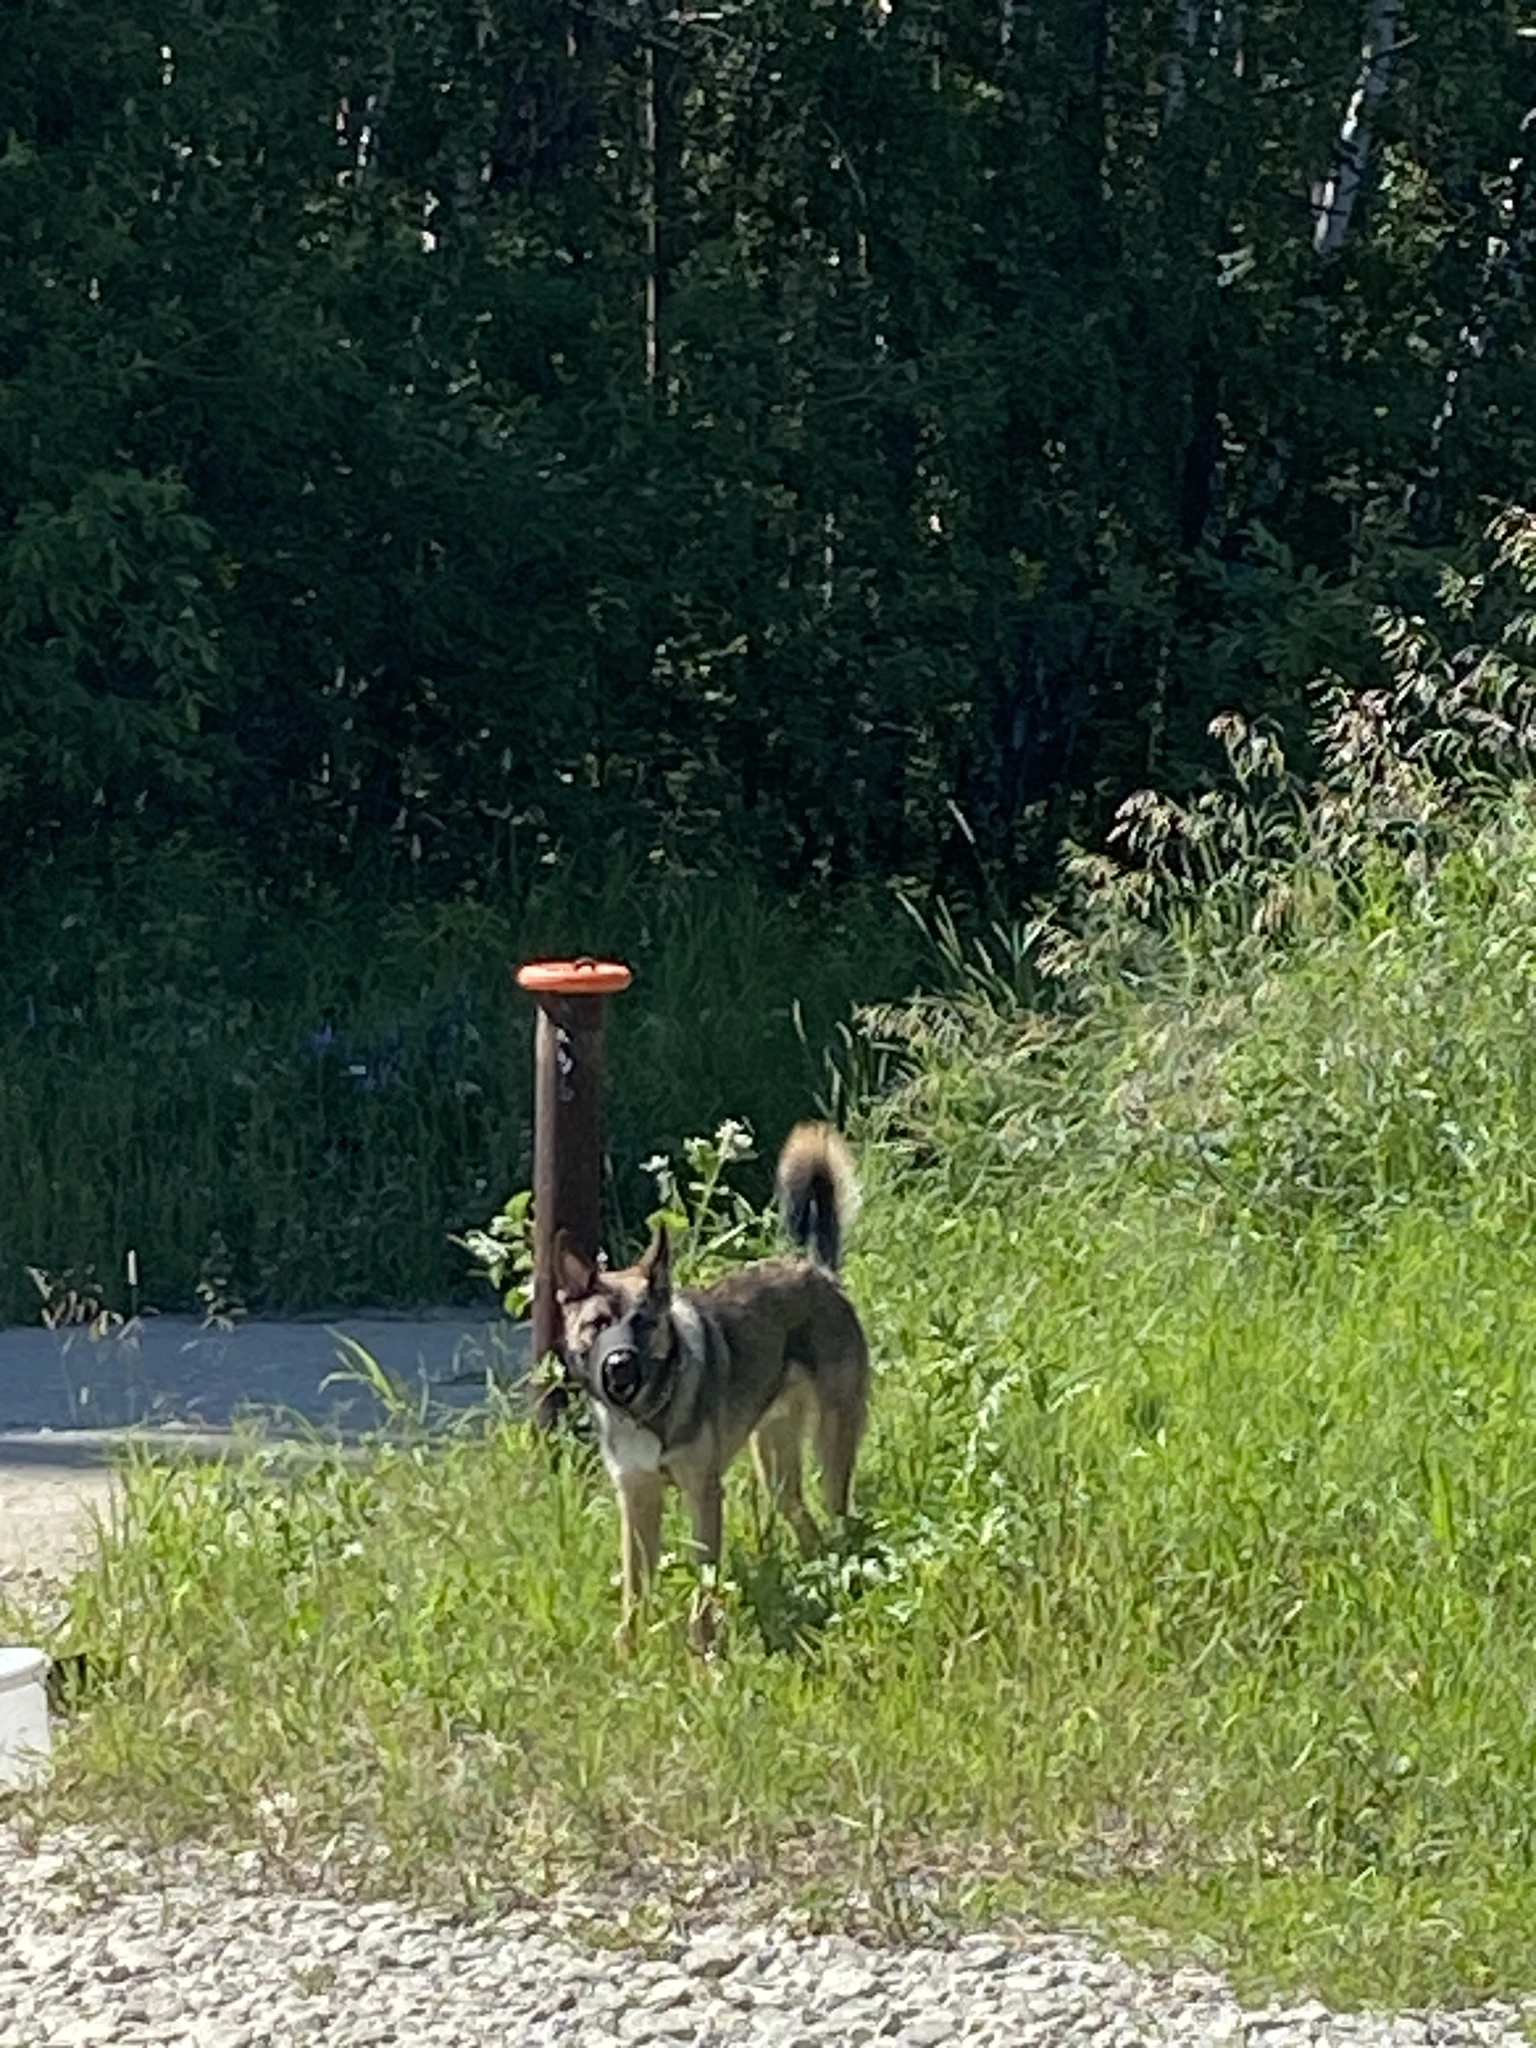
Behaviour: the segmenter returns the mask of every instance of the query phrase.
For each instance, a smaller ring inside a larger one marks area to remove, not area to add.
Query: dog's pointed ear
[[[638,1270],[646,1280],[648,1291],[653,1297],[665,1297],[670,1291],[670,1246],[665,1224],[657,1224],[650,1244],[639,1262]]]
[[[557,1234],[554,1249],[554,1272],[558,1298],[561,1302],[579,1300],[592,1292],[597,1278],[597,1266],[579,1252],[566,1230],[562,1228]]]

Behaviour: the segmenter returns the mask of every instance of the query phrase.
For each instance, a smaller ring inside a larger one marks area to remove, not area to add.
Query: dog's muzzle
[[[618,1408],[628,1408],[639,1393],[644,1377],[643,1363],[640,1353],[630,1346],[611,1348],[597,1360],[600,1390],[604,1400]]]

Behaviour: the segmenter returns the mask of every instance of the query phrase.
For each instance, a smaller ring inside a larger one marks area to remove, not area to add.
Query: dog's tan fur
[[[703,1290],[673,1290],[666,1233],[660,1229],[637,1266],[618,1272],[600,1272],[562,1239],[556,1249],[567,1364],[591,1397],[604,1461],[619,1497],[622,1524],[623,1640],[633,1639],[644,1590],[657,1565],[665,1488],[676,1483],[691,1510],[695,1551],[706,1573],[690,1626],[696,1648],[709,1648],[716,1622],[707,1582],[721,1557],[723,1474],[750,1437],[760,1475],[807,1552],[821,1535],[802,1495],[804,1440],[814,1430],[826,1507],[838,1519],[848,1513],[853,1470],[865,1423],[869,1374],[867,1343],[857,1315],[836,1277],[842,1239],[855,1199],[852,1164],[842,1139],[825,1125],[801,1124],[791,1133],[779,1157],[777,1183],[786,1226],[810,1256],[758,1260]]]

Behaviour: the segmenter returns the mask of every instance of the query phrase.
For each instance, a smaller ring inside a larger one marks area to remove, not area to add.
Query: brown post
[[[539,1006],[535,1051],[533,1359],[538,1362],[560,1349],[560,1322],[553,1254],[557,1234],[563,1229],[583,1256],[595,1260],[601,1240],[603,1047],[606,996],[629,985],[631,971],[618,963],[585,960],[530,963],[517,971],[519,984],[535,996]],[[547,1396],[539,1403],[538,1418],[547,1425],[556,1419],[565,1401]]]

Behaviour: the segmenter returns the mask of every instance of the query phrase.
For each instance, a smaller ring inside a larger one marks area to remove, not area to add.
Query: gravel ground
[[[1131,1966],[1076,1936],[971,1937],[946,1948],[919,1944],[880,1948],[808,1933],[783,1920],[707,1924],[670,1939],[616,1947],[625,1901],[564,1896],[545,1908],[463,1923],[388,1903],[355,1904],[274,1887],[252,1858],[220,1859],[194,1850],[154,1860],[74,1830],[33,1849],[0,1822],[0,2048],[289,2048],[289,2044],[471,2048],[483,2043],[576,2048],[641,2048],[648,2043],[794,2048],[839,2044],[931,2048],[953,2041],[985,2048],[1129,2048],[1142,2043],[1178,2048],[1402,2048],[1529,2043],[1524,2008],[1498,2002],[1462,2013],[1335,2016],[1319,2005],[1244,2009],[1218,1978],[1196,1969],[1156,1972]],[[110,1481],[102,1471],[43,1465],[0,1471],[0,1590],[54,1595],[89,1543],[89,1507],[104,1508]]]
[[[217,1867],[195,1854],[153,1864],[78,1837],[56,1838],[35,1854],[0,1827],[0,2048],[82,2048],[82,2044],[195,2044],[195,2048],[410,2043],[413,2048],[474,2048],[474,2044],[743,2044],[743,2048],[821,2048],[821,2043],[936,2048],[945,2043],[1002,2044],[1246,2044],[1246,2048],[1413,2048],[1413,2044],[1525,2043],[1520,2008],[1498,2004],[1459,2014],[1333,2015],[1317,2004],[1245,2010],[1215,1977],[1192,1968],[1160,1973],[1134,1968],[1072,1936],[969,1937],[952,1946],[872,1947],[797,1931],[790,1923],[714,1924],[640,1950],[601,1944],[615,1927],[613,1908],[564,1898],[548,1909],[461,1923],[382,1902],[359,1905],[274,1890],[248,1860]]]

